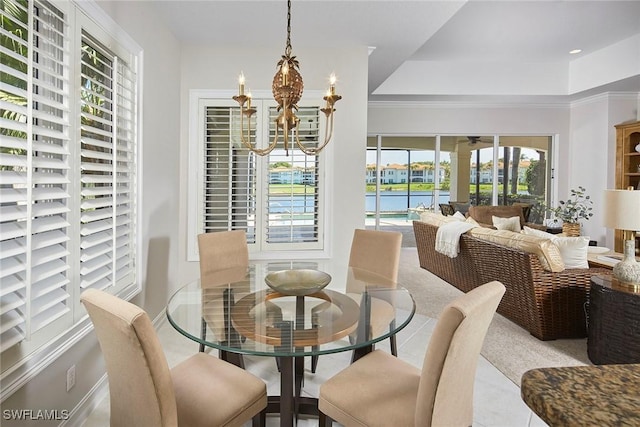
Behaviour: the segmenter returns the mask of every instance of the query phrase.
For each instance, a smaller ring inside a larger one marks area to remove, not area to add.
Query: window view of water
[[[432,191],[416,191],[409,193],[406,191],[382,191],[380,197],[380,209],[381,213],[406,213],[408,208],[427,207],[432,207],[434,197]],[[270,214],[312,213],[313,209],[314,195],[301,195],[290,195],[279,197],[270,196],[269,207]],[[371,213],[375,212],[376,197],[375,193],[366,193],[365,208],[367,213]],[[449,193],[440,192],[439,203],[449,203]]]
[[[409,193],[406,191],[382,191],[380,194],[380,213],[391,212],[406,212],[408,208],[414,208],[423,206],[428,208],[432,207],[434,197],[432,191],[416,191]],[[373,213],[376,209],[376,197],[375,193],[367,193],[365,207],[367,213]],[[439,203],[448,203],[450,198],[449,193],[440,192],[439,199]]]

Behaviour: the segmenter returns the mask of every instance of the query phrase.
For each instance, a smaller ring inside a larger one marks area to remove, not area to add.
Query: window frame
[[[237,107],[237,103],[230,98],[237,94],[230,90],[191,89],[189,93],[189,133],[187,215],[187,261],[198,261],[197,235],[203,232],[201,196],[203,189],[203,166],[200,155],[203,151],[205,141],[202,115],[203,103],[212,103],[208,105]],[[301,244],[269,244],[264,241],[264,233],[256,233],[257,244],[249,246],[251,259],[318,259],[329,258],[330,254],[327,235],[330,199],[332,181],[329,179],[328,166],[332,158],[331,143],[319,155],[325,157],[320,162],[318,170],[320,186],[318,198],[318,229],[319,241],[318,245]],[[258,191],[263,190],[269,177],[268,164],[258,157],[256,184]],[[305,99],[298,103],[300,107],[320,107],[323,91],[305,91]],[[270,91],[252,91],[254,102],[260,101],[266,104],[266,108],[276,106]],[[268,114],[258,114],[256,133],[268,130]],[[320,117],[320,138],[324,137],[324,118]],[[282,245],[282,247],[274,249],[274,245]],[[293,150],[300,151],[294,145]]]

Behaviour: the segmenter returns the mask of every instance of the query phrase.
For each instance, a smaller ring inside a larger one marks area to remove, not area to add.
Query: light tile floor
[[[547,426],[526,405],[520,398],[520,389],[484,358],[480,357],[477,371],[474,394],[474,427],[538,427]],[[397,335],[399,357],[417,367],[421,368],[425,351],[436,320],[424,316],[416,315],[410,324]],[[310,358],[306,362],[307,369],[303,393],[310,396],[318,396],[318,385],[349,364],[350,353],[338,353],[320,357],[316,375],[309,372]],[[197,344],[177,333],[167,321],[159,328],[158,333],[170,367],[197,351]],[[246,368],[266,381],[269,394],[279,394],[279,374],[272,358],[258,357],[245,357]],[[109,400],[108,395],[83,423],[84,427],[109,427]],[[301,427],[318,426],[317,418],[301,418],[297,425]],[[267,427],[275,427],[279,424],[277,416],[267,416]],[[388,340],[379,344],[378,348],[389,351]]]

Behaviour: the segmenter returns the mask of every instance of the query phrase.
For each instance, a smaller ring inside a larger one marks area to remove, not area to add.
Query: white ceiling
[[[640,34],[640,0],[611,0],[597,1],[573,0],[555,1],[549,0],[521,1],[471,0],[467,1],[397,0],[373,1],[355,0],[292,0],[292,43],[294,55],[297,47],[367,46],[375,48],[369,57],[369,91],[380,95],[371,98],[400,98],[409,94],[428,98],[429,91],[417,87],[401,88],[396,84],[380,86],[386,81],[394,81],[393,76],[408,60],[415,74],[432,63],[471,64],[478,67],[493,63],[551,64],[568,69],[570,62]],[[286,0],[194,1],[190,0],[172,1],[153,1],[167,25],[179,40],[187,44],[213,44],[256,48],[281,46],[283,50],[286,38]],[[640,91],[640,65],[636,74],[597,90]],[[577,56],[568,54],[571,49],[583,49]],[[636,56],[640,64],[640,52],[629,52]]]

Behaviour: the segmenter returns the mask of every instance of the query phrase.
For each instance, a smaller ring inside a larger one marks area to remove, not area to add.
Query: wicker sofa
[[[450,258],[435,251],[435,242],[438,225],[414,220],[413,225],[419,258],[420,266],[436,275],[462,291],[466,292],[484,283],[494,280],[500,280],[507,289],[497,311],[504,316],[527,330],[534,336],[541,340],[548,340],[564,338],[581,338],[587,335],[585,310],[590,284],[590,277],[595,274],[608,274],[609,270],[599,268],[577,269],[564,269],[560,271],[549,271],[549,265],[544,266],[538,254],[488,241],[481,237],[474,237],[468,232],[462,235],[460,241],[460,252],[456,258]]]

